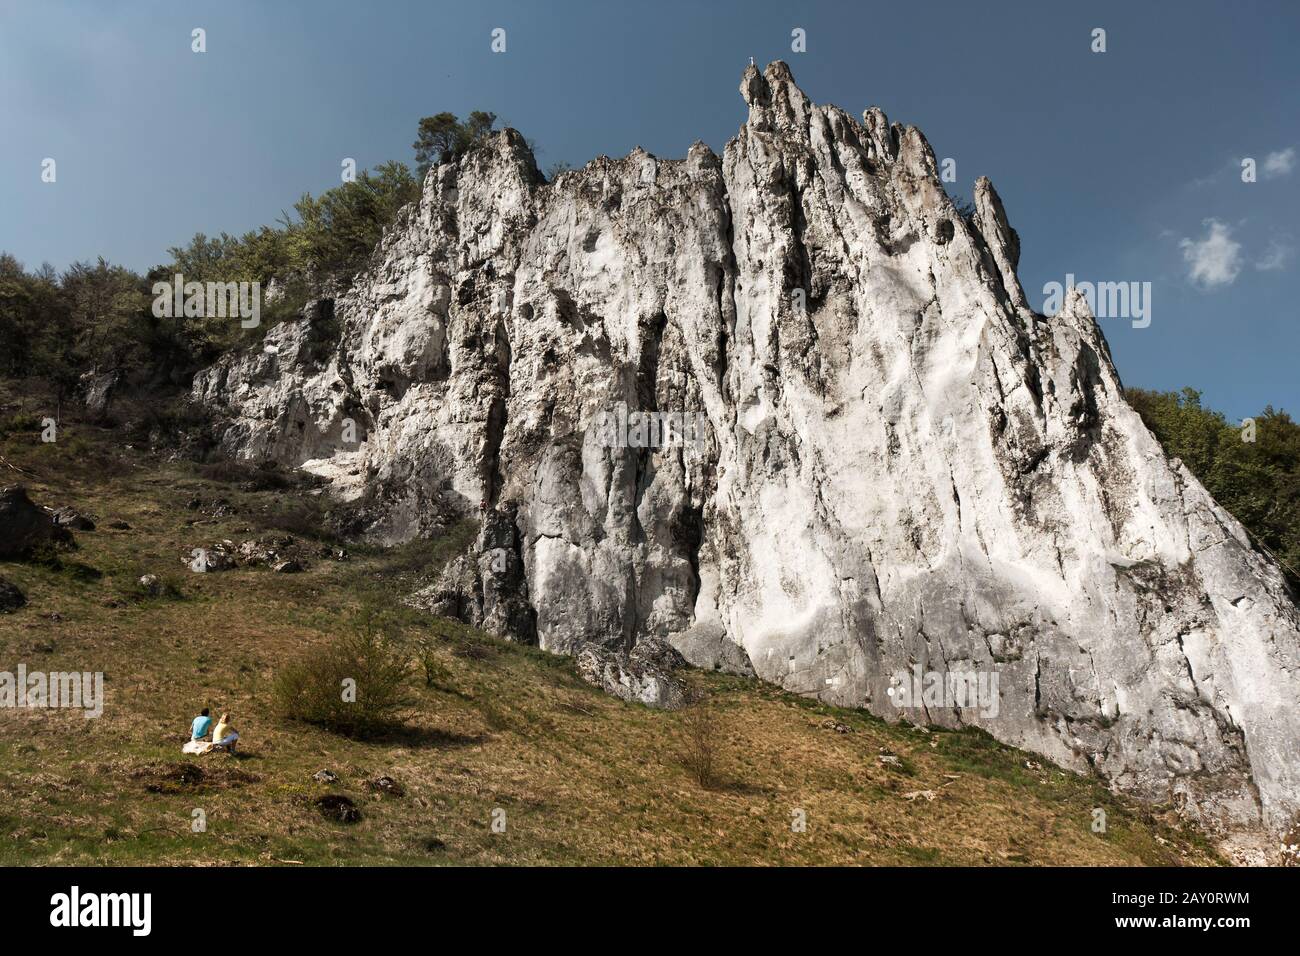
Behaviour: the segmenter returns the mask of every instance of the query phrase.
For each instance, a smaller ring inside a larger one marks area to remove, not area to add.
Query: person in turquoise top
[[[212,723],[208,708],[204,708],[201,712],[201,715],[195,718],[192,724],[191,735],[191,740],[199,740],[207,736],[211,729]]]

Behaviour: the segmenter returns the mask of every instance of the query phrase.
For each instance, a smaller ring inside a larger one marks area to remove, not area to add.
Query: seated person
[[[204,708],[199,716],[193,719],[191,730],[191,740],[200,740],[207,736],[212,727],[212,721],[208,708]]]
[[[239,736],[238,732],[230,725],[229,713],[223,713],[220,717],[213,733],[212,749],[221,748],[233,753]]]
[[[212,726],[212,719],[209,714],[209,708],[204,708],[199,716],[193,720],[191,728],[191,739],[182,748],[184,753],[199,754],[207,753],[211,748],[211,744],[202,739],[207,736]]]

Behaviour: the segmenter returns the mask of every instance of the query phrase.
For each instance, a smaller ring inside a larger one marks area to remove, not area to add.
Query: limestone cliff
[[[456,516],[483,517],[479,544],[424,593],[423,601],[498,632],[560,652],[672,644],[694,664],[748,670],[794,691],[921,722],[973,725],[1149,800],[1174,800],[1208,825],[1282,827],[1300,808],[1300,618],[1278,571],[1178,461],[1170,462],[1125,400],[1103,336],[1077,294],[1051,319],[1031,312],[1017,278],[1018,240],[989,181],[977,182],[974,215],[963,219],[945,194],[926,138],[871,108],[859,121],[837,108],[811,104],[779,61],[742,77],[749,117],[720,158],[700,143],[683,160],[665,161],[639,150],[543,181],[521,136],[507,129],[457,163],[436,168],[349,293],[269,332],[267,350],[232,355],[196,377],[194,394],[224,416],[226,450],[242,458],[275,458],[331,477],[337,493],[360,503],[370,536],[391,542],[433,532]],[[996,701],[898,709],[899,674],[996,674]],[[700,426],[690,441],[609,441],[602,428],[617,409],[682,414]]]

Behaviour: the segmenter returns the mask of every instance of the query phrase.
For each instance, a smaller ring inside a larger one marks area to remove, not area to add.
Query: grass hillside
[[[197,575],[183,567],[180,556],[222,538],[238,542],[287,527],[302,539],[315,526],[318,500],[300,488],[254,488],[238,470],[170,461],[131,447],[116,433],[70,424],[55,444],[41,444],[32,425],[19,420],[0,440],[0,484],[24,483],[40,505],[75,507],[98,522],[59,567],[0,561],[0,574],[27,592],[28,606],[0,618],[0,669],[104,671],[108,706],[97,721],[64,711],[0,710],[0,864],[904,864],[1218,864],[1207,842],[1172,816],[1113,796],[1103,786],[973,731],[951,732],[889,724],[863,713],[823,706],[752,681],[701,673],[691,677],[709,697],[707,732],[717,747],[718,780],[706,789],[685,768],[695,730],[688,712],[662,712],[618,701],[581,682],[571,660],[500,641],[456,624],[410,614],[405,627],[432,636],[436,679],[431,686],[414,670],[404,725],[374,740],[354,740],[275,717],[271,689],[279,668],[336,637],[363,606],[394,605],[474,533],[457,527],[446,539],[386,550],[347,545],[349,561],[316,556],[302,574],[282,574],[263,567]],[[202,706],[232,711],[243,738],[240,755],[182,756],[189,722]],[[361,820],[346,824],[324,818],[313,801],[330,793],[347,795],[360,810]],[[164,596],[143,597],[135,583],[146,572],[162,578]],[[400,797],[365,786],[382,775],[397,781]],[[1108,814],[1105,834],[1090,829],[1097,806]],[[206,814],[206,832],[192,832],[195,809]],[[312,779],[323,768],[339,775],[334,785]],[[807,830],[791,828],[801,810]]]

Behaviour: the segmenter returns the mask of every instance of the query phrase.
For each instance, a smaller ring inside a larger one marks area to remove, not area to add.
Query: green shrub
[[[491,132],[497,118],[494,113],[475,110],[463,122],[450,112],[443,112],[431,117],[424,117],[419,121],[417,139],[413,145],[415,151],[421,182],[432,165],[455,161],[483,142]]]
[[[409,659],[390,638],[361,626],[355,631],[281,669],[275,678],[272,692],[275,709],[282,717],[320,726],[339,734],[356,737],[372,735],[396,726],[401,713],[409,704],[407,681],[410,673]]]
[[[11,434],[39,434],[42,428],[41,417],[31,413],[19,412],[0,420],[0,437],[5,437]]]
[[[130,440],[141,443],[150,443],[165,447],[173,447],[191,436],[203,433],[208,423],[208,415],[204,408],[184,397],[169,401],[163,400],[141,403],[139,413],[129,424],[125,434]]]
[[[145,576],[144,572],[133,572],[124,576],[125,580],[118,588],[118,593],[122,599],[137,602],[182,600],[184,596],[182,579],[178,574],[166,573],[153,576],[157,579],[152,588],[141,583],[141,579]]]

